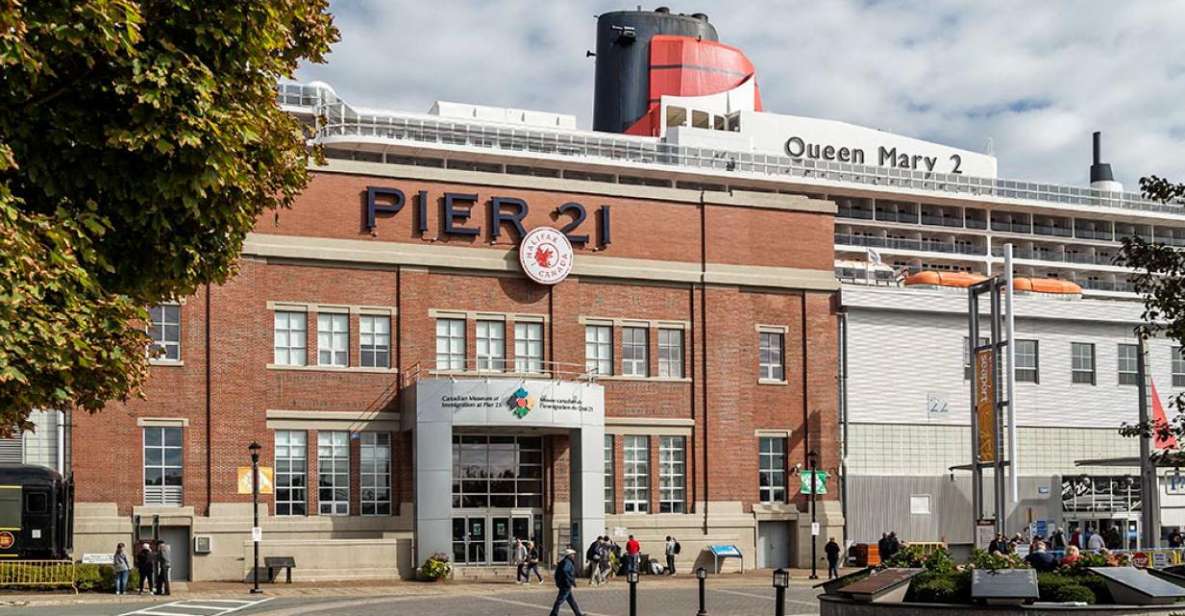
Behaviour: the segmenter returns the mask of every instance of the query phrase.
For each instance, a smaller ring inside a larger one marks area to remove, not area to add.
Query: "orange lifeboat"
[[[965,288],[986,279],[985,275],[965,272],[951,272],[923,271],[907,276],[904,281],[905,286],[937,286]]]
[[[1065,280],[1046,278],[1017,278],[1013,280],[1013,290],[1020,292],[1026,292],[1043,293],[1065,295],[1080,295],[1082,291],[1081,287],[1073,282]]]

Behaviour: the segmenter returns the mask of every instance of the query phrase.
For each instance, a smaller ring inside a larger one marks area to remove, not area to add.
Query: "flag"
[[[1149,378],[1151,385],[1151,393],[1153,414],[1152,421],[1153,425],[1154,445],[1157,449],[1172,449],[1176,447],[1176,438],[1170,434],[1167,438],[1162,438],[1159,432],[1160,426],[1167,426],[1168,422],[1166,414],[1160,398],[1153,381]]]
[[[883,263],[879,252],[874,249],[870,247],[866,247],[866,254],[867,260],[871,266],[879,266]]]

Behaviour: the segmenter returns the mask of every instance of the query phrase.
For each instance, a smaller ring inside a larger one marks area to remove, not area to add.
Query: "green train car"
[[[67,559],[72,549],[73,523],[73,484],[55,471],[41,466],[0,464],[0,560]]]

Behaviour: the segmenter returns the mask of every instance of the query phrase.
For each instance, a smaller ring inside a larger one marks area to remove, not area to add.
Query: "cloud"
[[[1088,181],[1091,130],[1104,131],[1106,157],[1128,188],[1136,189],[1138,176],[1154,174],[1185,180],[1185,42],[1177,28],[1185,19],[1185,2],[1116,3],[1093,0],[958,2],[951,0],[900,2],[737,2],[733,0],[671,4],[673,11],[707,13],[723,41],[743,49],[757,67],[764,103],[769,111],[846,121],[978,151],[992,141],[1002,177],[1082,185]],[[570,113],[585,127],[591,124],[594,62],[584,52],[595,47],[595,14],[629,7],[603,2],[389,2],[377,1],[334,2],[332,8],[343,36],[325,65],[301,67],[298,78],[326,80],[348,101],[358,105],[423,112],[437,99]]]

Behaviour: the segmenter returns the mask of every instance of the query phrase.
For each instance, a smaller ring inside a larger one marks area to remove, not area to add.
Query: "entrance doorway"
[[[1085,537],[1086,533],[1101,535],[1107,548],[1113,550],[1135,550],[1139,548],[1140,535],[1138,519],[1121,517],[1103,518],[1068,520],[1067,525],[1071,535],[1077,530]],[[1083,542],[1086,548],[1084,537]]]
[[[785,568],[790,566],[790,555],[791,527],[789,522],[758,522],[758,568]]]
[[[453,517],[452,525],[453,563],[467,565],[501,565],[512,564],[514,540],[533,541],[542,554],[543,514],[528,511],[519,513],[491,513]]]

